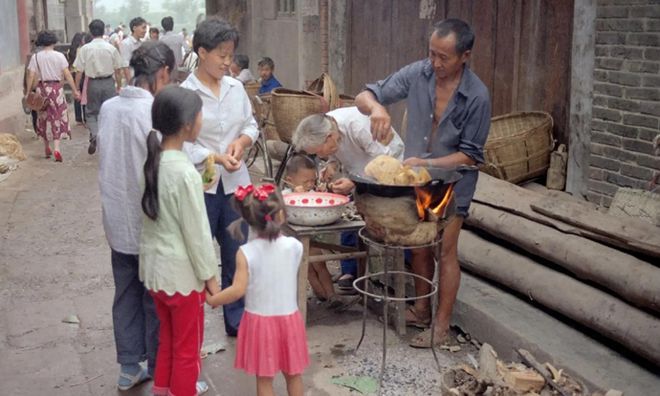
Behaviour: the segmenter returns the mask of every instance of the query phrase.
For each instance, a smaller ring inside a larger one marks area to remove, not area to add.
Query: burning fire
[[[444,218],[445,210],[453,195],[453,185],[450,185],[444,195],[442,196],[435,195],[428,191],[422,188],[415,188],[416,194],[416,205],[419,218],[423,221],[427,219],[427,209],[429,211],[439,218]]]

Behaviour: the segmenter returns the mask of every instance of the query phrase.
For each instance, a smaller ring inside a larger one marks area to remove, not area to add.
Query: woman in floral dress
[[[43,139],[45,148],[45,155],[48,159],[53,153],[56,161],[61,162],[60,141],[62,135],[70,135],[70,128],[68,118],[68,106],[64,95],[62,83],[63,78],[71,86],[76,99],[80,99],[80,95],[69,69],[69,65],[65,55],[55,50],[54,47],[58,40],[54,33],[49,31],[41,31],[37,38],[37,42],[43,49],[32,56],[28,68],[27,87],[32,87],[36,80],[36,91],[46,99],[44,108],[39,111],[36,126],[36,133]],[[54,143],[54,154],[51,149],[48,136],[49,126],[52,139]]]

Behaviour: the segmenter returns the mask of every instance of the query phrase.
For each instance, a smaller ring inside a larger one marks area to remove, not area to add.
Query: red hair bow
[[[272,194],[276,190],[275,186],[272,184],[264,184],[255,189],[253,193],[254,197],[260,201],[265,201],[271,193]]]
[[[254,185],[250,184],[246,186],[238,186],[238,187],[235,193],[235,197],[237,200],[242,202],[245,198],[248,195],[254,191]]]

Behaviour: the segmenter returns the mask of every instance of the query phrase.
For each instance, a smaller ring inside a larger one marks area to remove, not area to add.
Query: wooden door
[[[572,36],[573,0],[352,0],[349,5],[350,25],[348,39],[349,57],[347,79],[347,91],[355,94],[362,90],[365,83],[381,79],[405,65],[427,56],[428,42],[433,23],[448,17],[460,18],[471,24],[476,36],[470,65],[490,91],[494,116],[516,111],[541,110],[550,113],[555,121],[554,136],[561,143],[568,143],[568,116],[570,85],[570,63]],[[392,108],[394,125],[400,124],[403,105]]]

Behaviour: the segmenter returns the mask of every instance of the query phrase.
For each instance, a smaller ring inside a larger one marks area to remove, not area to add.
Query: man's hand
[[[371,131],[374,139],[380,142],[389,142],[391,139],[391,118],[388,112],[383,106],[379,105],[375,105],[373,110],[370,116],[371,127]]]
[[[348,195],[353,189],[355,186],[353,182],[346,178],[341,178],[330,184],[332,192],[344,195]]]
[[[403,165],[411,166],[414,167],[416,166],[427,167],[431,166],[430,161],[426,159],[423,159],[415,157],[411,157],[404,160]]]

